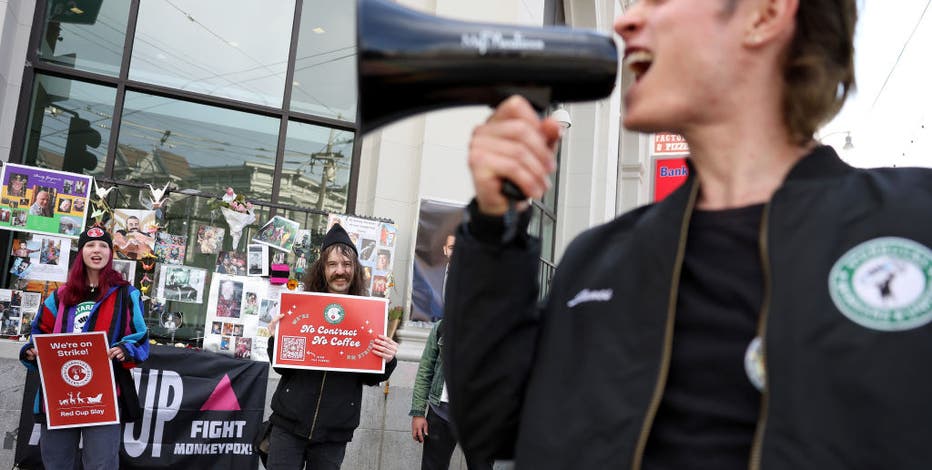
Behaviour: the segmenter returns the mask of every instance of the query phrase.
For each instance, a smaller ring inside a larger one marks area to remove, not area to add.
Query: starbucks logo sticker
[[[335,325],[341,323],[345,317],[345,312],[343,308],[340,304],[336,303],[328,304],[324,309],[324,317],[327,322]]]
[[[842,256],[831,269],[829,276],[829,292],[837,309],[852,321],[867,328],[882,331],[900,331],[918,328],[932,321],[932,250],[921,244],[911,240],[895,237],[885,237],[871,240],[857,245]]]
[[[61,375],[65,382],[74,387],[81,387],[89,383],[93,375],[93,372],[89,364],[80,360],[70,360],[63,365],[61,371]]]

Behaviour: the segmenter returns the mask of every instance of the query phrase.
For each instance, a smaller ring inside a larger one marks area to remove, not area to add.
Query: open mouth
[[[103,258],[98,256],[91,256],[90,259],[94,264],[99,263],[103,261]]]
[[[652,65],[653,58],[653,54],[647,51],[641,50],[636,50],[625,55],[623,63],[624,67],[631,71],[634,75],[636,81],[639,81]]]

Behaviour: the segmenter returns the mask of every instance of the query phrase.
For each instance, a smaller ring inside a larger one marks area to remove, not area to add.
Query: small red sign
[[[372,353],[375,339],[380,335],[386,334],[388,299],[381,298],[304,292],[294,293],[281,293],[280,310],[284,315],[276,331],[273,366],[291,368],[374,373],[384,373],[385,361]]]
[[[113,367],[108,355],[109,345],[105,332],[36,335],[32,337],[36,348],[45,408],[49,429],[115,424],[119,423]]]
[[[668,158],[655,160],[654,171],[654,201],[659,202],[675,190],[687,180],[689,173],[689,169],[686,163],[687,158]]]

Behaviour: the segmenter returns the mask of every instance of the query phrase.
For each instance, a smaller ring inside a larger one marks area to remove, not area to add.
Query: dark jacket
[[[693,175],[686,184],[661,203],[642,207],[580,235],[568,248],[554,276],[549,298],[542,310],[536,307],[539,242],[524,235],[507,244],[489,242],[489,234],[501,229],[501,220],[473,214],[468,229],[460,230],[450,273],[445,322],[445,365],[453,415],[465,450],[478,455],[515,456],[518,469],[597,468],[638,468],[663,393],[669,362],[681,265],[690,218],[699,189]],[[845,165],[829,147],[820,147],[796,164],[766,207],[760,236],[765,296],[759,322],[767,380],[749,468],[773,469],[927,469],[932,461],[932,389],[927,360],[932,352],[932,210],[932,170],[908,169],[859,170]],[[858,300],[851,292],[876,286],[857,284],[882,264],[882,246],[864,243],[874,240],[901,252],[889,264],[912,277],[912,288],[900,283],[895,289],[909,309],[851,308]],[[864,319],[879,313],[873,322]]]
[[[388,379],[397,364],[397,359],[393,358],[390,362],[386,362],[384,374],[340,372],[284,368],[274,368],[282,376],[271,401],[272,414],[270,418],[272,423],[313,442],[349,442],[360,421],[360,410],[363,384],[373,386]],[[274,337],[269,337],[268,351],[274,351]]]

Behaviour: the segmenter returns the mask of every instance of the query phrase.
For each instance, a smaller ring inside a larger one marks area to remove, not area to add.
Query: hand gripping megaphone
[[[550,103],[596,100],[607,96],[613,91],[617,69],[617,49],[611,37],[593,32],[563,27],[532,27],[469,22],[438,18],[408,9],[386,0],[357,0],[357,58],[359,123],[362,134],[405,117],[426,111],[456,106],[485,104],[492,107],[515,93],[523,96],[542,112]]]

